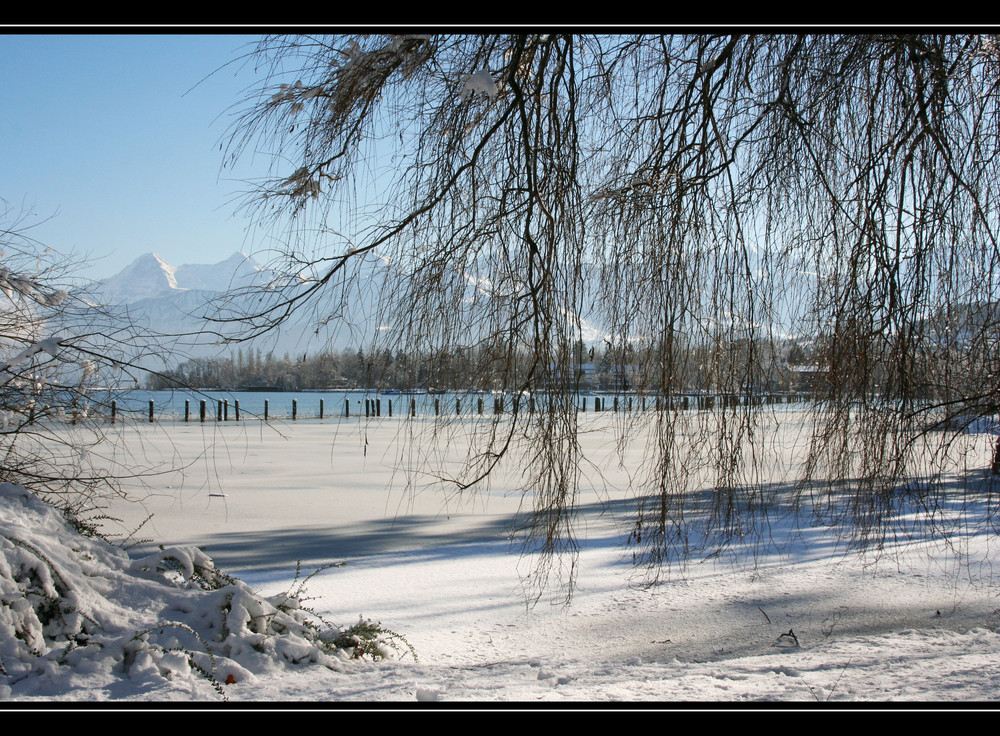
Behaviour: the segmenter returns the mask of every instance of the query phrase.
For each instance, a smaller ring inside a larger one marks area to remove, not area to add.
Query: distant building
[[[828,368],[815,365],[789,365],[788,368],[793,377],[792,386],[793,390],[804,392],[812,392],[819,388],[827,383]]]
[[[612,365],[610,373],[611,385],[607,388],[629,390],[641,383],[642,374],[640,366],[630,364],[628,365]]]
[[[552,376],[549,388],[573,388],[578,387],[584,390],[589,390],[596,387],[597,381],[596,363],[579,363],[566,367],[550,363],[549,370]]]

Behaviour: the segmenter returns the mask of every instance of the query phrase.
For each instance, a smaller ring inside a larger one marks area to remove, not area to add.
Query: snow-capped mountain
[[[301,292],[310,283],[262,266],[247,254],[237,253],[218,263],[174,265],[153,252],[139,257],[120,272],[100,283],[97,291],[103,303],[127,310],[128,318],[163,337],[158,342],[168,367],[190,357],[204,357],[232,351],[223,338],[236,335],[244,325],[205,319],[261,313],[266,307]],[[409,314],[393,316],[382,311],[387,294],[396,293],[404,276],[395,272],[376,256],[359,258],[311,298],[307,305],[275,329],[266,330],[251,345],[280,356],[367,346],[379,334],[382,341],[389,340]],[[567,319],[579,319],[585,343],[599,342],[606,334],[590,320],[566,312]],[[466,274],[470,291],[477,291],[480,299],[497,297],[489,279]],[[468,325],[470,339],[475,339],[476,325]]]
[[[129,304],[140,300],[164,296],[183,291],[197,290],[211,292],[223,292],[231,288],[255,285],[263,286],[277,275],[255,262],[252,257],[242,253],[236,253],[221,262],[213,264],[188,264],[175,267],[155,253],[148,253],[139,257],[119,273],[101,282],[101,294],[105,302],[112,304]]]
[[[248,255],[239,252],[218,263],[174,265],[155,253],[145,253],[120,272],[98,283],[96,293],[102,303],[121,309],[131,321],[161,336],[157,341],[167,368],[190,357],[206,357],[231,351],[222,338],[238,334],[242,324],[222,323],[205,318],[231,317],[259,312],[263,308],[306,287],[307,282],[261,265]],[[325,348],[340,349],[351,346],[372,332],[366,316],[375,313],[371,301],[366,295],[377,293],[377,289],[352,289],[347,297],[332,284],[326,291],[329,298],[314,310],[304,310],[281,324],[280,329],[270,330],[251,344],[278,355],[312,353]],[[351,329],[338,329],[338,322],[347,323]]]

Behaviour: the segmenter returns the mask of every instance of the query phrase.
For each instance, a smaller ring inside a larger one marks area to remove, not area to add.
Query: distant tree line
[[[189,359],[171,369],[148,376],[147,387],[154,390],[183,387],[231,390],[250,388],[272,388],[280,390],[374,388],[378,389],[511,390],[528,385],[536,390],[557,389],[642,392],[658,384],[656,347],[589,346],[580,341],[573,347],[574,358],[568,371],[554,371],[546,384],[533,385],[509,365],[492,365],[489,350],[481,347],[417,354],[387,349],[326,351],[295,356],[285,353],[281,358],[258,349],[237,349],[228,356]],[[813,364],[812,342],[788,340],[763,369],[735,383],[744,391],[780,392],[809,389],[818,371]],[[723,345],[691,346],[677,385],[686,391],[731,391],[734,384],[729,375],[741,362],[738,357],[751,348],[739,340]]]

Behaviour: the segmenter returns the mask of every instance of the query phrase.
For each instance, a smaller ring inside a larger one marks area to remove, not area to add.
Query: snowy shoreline
[[[817,704],[902,701],[996,701],[1000,677],[1000,607],[990,566],[996,547],[989,526],[949,541],[912,536],[884,549],[880,560],[857,558],[825,529],[775,517],[769,532],[773,543],[749,544],[709,560],[694,559],[660,583],[646,587],[620,545],[626,528],[613,511],[626,509],[624,486],[604,445],[606,429],[595,416],[593,431],[583,435],[590,458],[605,458],[601,487],[581,499],[576,591],[565,606],[557,567],[535,605],[534,560],[512,548],[508,532],[521,502],[509,476],[464,499],[431,489],[422,475],[408,477],[398,470],[419,460],[412,443],[433,427],[431,422],[287,422],[278,426],[132,427],[115,430],[114,461],[151,467],[194,459],[183,473],[165,473],[128,488],[145,506],[116,505],[108,511],[132,527],[152,512],[155,516],[137,534],[155,541],[132,551],[134,558],[166,545],[202,545],[218,567],[267,597],[289,590],[300,562],[303,577],[326,563],[345,562],[308,580],[309,604],[325,619],[346,626],[364,616],[404,635],[420,661],[352,662],[339,672],[315,664],[272,666],[224,689],[230,701],[323,701],[607,703],[778,701]],[[94,672],[54,673],[3,692],[2,700],[211,701],[218,693],[188,679],[148,673],[138,680],[97,667]],[[972,468],[989,453],[984,442],[968,458]]]

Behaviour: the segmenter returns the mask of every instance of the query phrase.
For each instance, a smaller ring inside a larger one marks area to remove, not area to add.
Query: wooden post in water
[[[478,414],[481,415],[483,414],[483,401],[481,397],[479,397],[477,401]]]
[[[415,417],[416,414],[415,409],[415,399],[411,398],[410,403],[410,413],[411,417]]]
[[[235,421],[240,421],[240,413],[239,400],[235,400]]]
[[[461,412],[460,409],[460,399],[456,397],[456,416],[459,416]]]
[[[150,400],[148,404],[149,423],[154,421],[154,401]]]
[[[269,418],[269,400],[265,398],[264,403],[264,419],[266,422]]]
[[[380,398],[376,398],[375,401],[375,416],[380,418],[381,414]]]
[[[190,401],[185,399],[185,406],[184,421],[187,422],[189,421],[190,413]]]
[[[206,400],[202,399],[204,400],[200,400],[200,421],[205,423],[206,419]]]
[[[217,400],[217,421],[222,421],[223,417],[223,404],[222,400]]]
[[[391,418],[393,414],[392,403],[392,399],[388,399],[388,416]]]
[[[439,416],[439,399],[435,397],[434,402],[434,410],[435,416]]]
[[[370,417],[370,401],[367,397],[364,401],[365,409],[365,417],[368,418]]]
[[[229,404],[228,400],[225,400],[224,403],[223,419],[224,421],[228,421],[228,412]]]
[[[292,420],[296,420],[297,416],[297,401],[296,399],[292,399]]]
[[[345,398],[345,411],[344,416],[349,418],[350,414],[350,402],[349,398]]]
[[[319,401],[319,417],[322,421],[323,418],[324,412],[324,400],[321,398]]]

